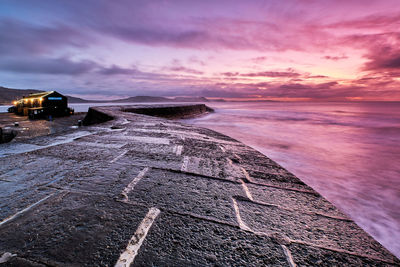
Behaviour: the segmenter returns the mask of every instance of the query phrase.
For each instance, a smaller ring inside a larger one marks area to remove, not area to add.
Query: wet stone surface
[[[137,142],[130,142],[125,145],[121,148],[130,152],[130,154],[140,153],[141,154],[150,154],[148,155],[155,154],[163,154],[167,155],[176,154],[177,145],[168,145],[156,144],[152,144]]]
[[[256,171],[252,170],[248,167],[244,170],[246,170],[250,178],[250,181],[263,185],[268,185],[297,190],[313,192],[312,188],[308,186],[303,182],[292,174],[288,173],[284,174],[274,174]]]
[[[127,244],[140,222],[147,212],[146,208],[125,204],[102,196],[68,193],[60,193],[50,198],[33,209],[20,218],[17,225],[9,223],[0,227],[0,247],[19,256],[35,262],[60,266],[112,266],[118,259],[120,252],[124,250]]]
[[[62,161],[56,158],[44,158],[28,155],[24,155],[13,164],[7,165],[10,168],[2,168],[0,176],[0,220],[3,220],[23,209],[33,204],[53,192],[54,192],[54,189],[45,187],[44,185],[50,184],[59,178],[62,178],[74,164],[74,162],[68,161]],[[7,158],[1,159],[2,163],[7,162]]]
[[[199,157],[195,157],[185,156],[182,165],[181,170],[187,172],[207,176],[218,178],[231,181],[237,181],[242,178],[245,178],[245,176],[241,170],[241,169],[234,165],[230,163],[227,158],[218,160],[211,158]]]
[[[335,217],[346,218],[348,217],[340,211],[329,202],[318,194],[314,193],[307,193],[284,189],[258,185],[248,184],[247,186],[255,201],[264,203],[269,204],[276,205],[287,208],[303,211],[313,212]]]
[[[280,245],[270,238],[263,236],[258,236],[233,227],[179,215],[163,213],[156,221],[149,233],[137,257],[133,266],[241,266],[288,266],[284,253]]]
[[[344,253],[326,249],[309,246],[308,245],[292,243],[288,247],[294,260],[298,266],[361,266],[374,266],[378,267],[385,266],[399,266],[400,262],[394,263],[378,260],[374,260],[366,257]]]
[[[207,178],[180,173],[154,169],[147,172],[136,185],[134,189],[128,194],[129,202],[139,203],[184,213],[189,213],[196,214],[201,216],[213,218],[233,224],[237,224],[231,197],[233,193],[244,196],[240,184],[228,182]]]
[[[70,169],[68,175],[64,175],[63,179],[58,179],[50,184],[46,184],[48,187],[55,188],[62,190],[77,191],[88,191],[96,193],[106,194],[112,196],[117,196],[137,173],[139,172],[141,168],[136,166],[122,167],[116,164],[105,162],[98,163],[84,162],[75,165],[75,168]]]
[[[39,164],[40,159],[41,158],[35,155],[26,153],[23,153],[18,155],[18,157],[4,157],[0,158],[0,179],[4,179],[9,180],[10,176],[11,177],[13,178],[10,180],[18,179],[20,179],[12,174],[17,172],[20,172],[21,169],[29,170],[26,168],[31,164]],[[51,159],[56,161],[58,160],[56,159]]]
[[[135,150],[128,150],[124,156],[124,157],[119,160],[119,164],[133,164],[137,166],[150,167],[167,169],[176,170],[180,170],[182,166],[183,158],[182,156],[177,156],[173,153],[168,154],[162,153],[157,153],[156,151],[144,152],[139,152]]]
[[[185,138],[182,145],[183,145],[184,149],[182,153],[185,156],[192,156],[202,158],[211,158],[216,160],[225,161],[226,161],[226,153],[220,153],[224,151],[222,151],[220,146],[218,143],[214,142],[199,140],[191,138]]]
[[[85,116],[85,113],[76,113],[75,115],[63,117],[55,117],[52,121],[42,120],[29,120],[27,116],[21,116],[11,113],[0,113],[0,127],[5,128],[11,129],[17,132],[17,136],[12,140],[17,141],[29,142],[30,138],[51,134],[70,133],[75,131],[74,126],[77,126],[78,120],[82,120]],[[19,126],[14,126],[15,121],[19,123]]]
[[[208,130],[164,119],[124,112],[122,107],[94,107],[88,114],[88,121],[104,122],[68,132],[0,145],[0,258],[4,255],[12,255],[3,266],[113,266],[117,263],[134,266],[294,266],[386,266],[400,265],[398,260],[349,219],[337,219],[344,215],[299,179],[262,154],[227,136]],[[181,106],[178,113],[187,116],[185,108]],[[201,105],[187,110],[205,109]],[[175,112],[169,105],[168,112]]]
[[[256,231],[268,233],[275,232],[280,233],[295,241],[300,241],[315,245],[333,249],[339,249],[365,256],[376,257],[376,258],[389,260],[393,259],[386,250],[381,249],[381,245],[368,235],[352,221],[335,219],[315,214],[283,209],[276,206],[259,205],[246,201],[239,201],[239,208],[242,219],[250,228]]]
[[[0,182],[0,190],[3,192],[0,198],[0,221],[7,220],[15,214],[31,206],[55,192],[55,190],[50,188],[35,188],[23,189],[19,186],[14,184],[5,184],[2,182]]]
[[[52,157],[59,158],[65,160],[90,161],[110,161],[120,154],[120,150],[117,148],[104,147],[96,146],[86,146],[84,142],[81,146],[78,141],[69,143],[38,150],[31,152],[31,153],[42,156]]]

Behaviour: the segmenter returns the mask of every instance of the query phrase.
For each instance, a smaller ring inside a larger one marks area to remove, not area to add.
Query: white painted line
[[[113,132],[121,132],[126,130],[128,128],[111,128],[110,131]]]
[[[254,182],[246,170],[242,167],[241,168],[241,169],[245,176],[248,181]]]
[[[124,201],[128,201],[128,196],[129,192],[131,192],[136,184],[140,181],[147,172],[149,169],[149,167],[146,167],[127,185],[121,193],[122,196],[124,196]]]
[[[138,252],[152,225],[159,214],[160,210],[156,208],[151,208],[145,217],[142,221],[135,233],[130,240],[124,252],[120,256],[114,267],[129,267],[134,260]]]
[[[179,156],[182,154],[183,146],[182,145],[178,145],[176,148],[176,155]]]
[[[137,136],[127,135],[123,137],[124,140],[142,142],[140,143],[158,144],[164,145],[168,145],[170,144],[170,140],[166,138],[151,137],[145,136]]]
[[[189,157],[187,156],[185,156],[183,160],[183,163],[181,167],[181,171],[186,172],[188,167],[189,161]]]
[[[293,259],[293,258],[290,251],[285,245],[281,245],[281,246],[283,249],[284,253],[286,257],[290,267],[295,267],[297,266]]]
[[[235,153],[233,153],[234,157],[236,157],[240,162],[242,160],[240,156]]]
[[[182,153],[183,146],[181,145],[175,145],[173,148],[173,153],[174,153],[178,156],[180,156]]]
[[[238,223],[240,228],[243,230],[244,230],[248,231],[253,232],[242,220],[240,216],[240,213],[238,205],[235,199],[233,198],[232,197],[235,212],[237,220]]]
[[[0,226],[14,219],[18,216],[28,211],[32,208],[36,206],[42,202],[46,200],[50,197],[54,195],[56,193],[53,193],[49,195],[33,204],[18,212],[11,216],[0,222]]]
[[[123,120],[124,121],[119,124],[124,125],[131,123],[130,122],[130,121],[124,118]]]
[[[112,149],[119,149],[126,145],[128,143],[116,144],[111,144],[96,142],[77,142],[76,144],[87,147],[107,148]]]
[[[240,180],[243,188],[245,192],[247,197],[251,200],[254,201],[254,200],[251,193],[248,188],[246,184],[243,180]]]
[[[225,153],[226,152],[225,148],[221,145],[219,147],[222,151],[223,152]]]
[[[129,150],[124,150],[123,152],[112,160],[111,159],[110,163],[113,163],[123,157]]]

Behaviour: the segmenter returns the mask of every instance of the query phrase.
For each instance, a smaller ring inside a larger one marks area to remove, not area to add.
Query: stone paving
[[[52,121],[44,120],[29,120],[28,116],[23,116],[17,115],[13,113],[0,113],[0,128],[3,129],[3,132],[17,132],[17,136],[12,140],[24,142],[35,137],[51,134],[62,133],[73,131],[78,124],[78,120],[82,120],[85,116],[85,113],[75,113],[75,115],[68,116],[62,117],[55,117]],[[13,124],[17,122],[19,124],[17,127]]]
[[[183,124],[179,122],[127,112],[133,110],[120,107],[97,107],[90,110],[89,115],[113,120],[82,128],[85,133],[69,141],[55,143],[43,138],[29,141],[38,145],[44,143],[42,148],[0,158],[0,261],[5,266],[382,266],[400,266],[400,261],[360,228],[350,219],[312,189],[280,166],[260,153],[231,138],[210,130]]]

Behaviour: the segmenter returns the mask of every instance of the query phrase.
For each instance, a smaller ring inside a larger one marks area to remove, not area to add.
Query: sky
[[[88,99],[112,99],[140,95],[163,96],[202,96],[212,98],[239,99],[302,100],[318,101],[369,100],[400,101],[400,5],[398,0],[205,0],[199,1],[177,0],[120,0],[116,1],[96,0],[37,0],[33,1],[17,0],[1,0],[0,5],[0,86],[23,89],[57,90],[62,93]]]

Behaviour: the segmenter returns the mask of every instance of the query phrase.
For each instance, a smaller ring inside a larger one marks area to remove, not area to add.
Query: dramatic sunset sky
[[[66,1],[43,0],[28,1],[22,0],[1,0],[0,7],[0,85],[12,88],[54,89],[63,93],[91,99],[109,99],[140,95],[167,96],[196,96],[232,98],[255,98],[293,100],[400,100],[400,1],[396,0],[209,0],[196,1],[182,0],[105,1],[97,0]]]

